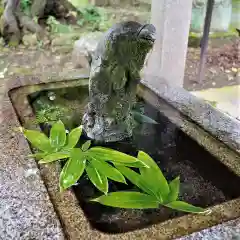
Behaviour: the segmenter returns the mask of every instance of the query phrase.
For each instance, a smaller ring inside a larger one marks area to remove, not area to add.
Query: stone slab
[[[230,221],[230,222],[215,226],[211,228],[198,232],[192,234],[186,237],[180,238],[177,240],[239,240],[240,238],[240,220],[233,220],[235,221]]]
[[[21,126],[18,117],[15,112],[7,92],[11,89],[17,88],[24,85],[33,85],[41,82],[56,81],[60,76],[48,76],[40,80],[36,77],[19,77],[11,79],[5,78],[0,79],[0,240],[62,240],[67,238],[64,232],[58,216],[51,201],[47,190],[43,181],[38,167],[34,159],[27,157],[31,152],[28,143],[21,133],[17,129]],[[66,77],[63,72],[62,78]],[[74,73],[78,75],[77,71]]]
[[[27,156],[31,152],[26,141],[21,134],[15,131],[16,128],[20,126],[16,115],[5,90],[6,89],[3,83],[4,79],[1,81],[0,94],[0,178],[0,240],[19,240],[34,239],[38,240],[42,239],[51,240],[61,240],[65,239],[59,220],[51,202],[47,191],[41,178],[39,170],[34,159],[28,159]]]

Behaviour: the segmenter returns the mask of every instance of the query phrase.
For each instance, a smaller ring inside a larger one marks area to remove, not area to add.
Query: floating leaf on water
[[[118,151],[102,147],[93,147],[87,151],[87,153],[93,156],[96,156],[97,159],[108,161],[123,163],[132,163],[140,161],[138,159],[134,157]]]
[[[139,188],[146,193],[147,193],[152,196],[156,196],[155,192],[152,189],[149,183],[146,180],[148,179],[142,178],[144,177],[140,174],[139,174],[133,170],[124,166],[122,166],[116,165],[117,169],[130,181]]]
[[[169,185],[170,193],[169,193],[167,201],[170,202],[177,200],[179,194],[180,182],[180,177],[177,177],[169,183]]]
[[[98,190],[99,190],[105,194],[109,193],[108,192],[108,182],[107,177],[100,172],[89,162],[86,167],[86,171],[88,176],[90,180]]]
[[[28,141],[35,147],[41,151],[46,152],[50,152],[52,151],[52,147],[48,138],[44,133],[42,133],[39,131],[32,130],[22,129],[23,132]]]
[[[62,121],[57,121],[59,122],[54,123],[50,131],[50,142],[53,148],[59,149],[65,145],[66,139],[66,130]]]
[[[91,200],[91,201],[98,202],[104,205],[113,207],[124,208],[144,209],[157,208],[158,208],[159,204],[156,198],[146,194],[138,192],[111,192],[111,193],[99,197]]]
[[[70,153],[64,152],[65,153],[59,152],[55,152],[57,153],[53,153],[43,157],[43,159],[39,161],[39,164],[48,163],[49,163],[59,160],[63,159],[68,158],[70,157]]]
[[[75,184],[82,175],[84,171],[86,163],[86,160],[84,155],[83,155],[81,150],[76,148],[77,149],[72,149],[71,153],[70,158],[66,163],[63,168],[60,174],[59,185],[60,185],[60,189],[61,191],[66,189],[70,187]]]
[[[123,175],[117,169],[106,162],[105,161],[101,161],[93,157],[91,159],[91,164],[99,171],[104,175],[109,178],[115,181],[123,183],[126,183],[125,179]]]
[[[89,140],[85,142],[82,146],[82,151],[84,151],[84,152],[88,150],[91,144],[91,140]]]
[[[192,213],[202,213],[209,214],[210,212],[210,210],[207,210],[203,208],[194,206],[188,203],[181,201],[174,201],[172,202],[171,202],[165,205],[167,207],[180,211]]]
[[[38,160],[41,159],[47,155],[47,153],[40,153],[42,152],[28,155],[28,157],[32,157]]]
[[[167,199],[168,195],[170,191],[169,188],[168,183],[162,172],[158,166],[152,158],[146,153],[142,151],[139,151],[138,155],[138,159],[147,164],[150,168],[140,168],[140,172],[141,174],[144,178],[150,184],[151,188],[159,198],[159,199],[161,202],[165,202]]]
[[[69,134],[67,140],[68,138],[68,142],[66,147],[69,148],[74,148],[78,142],[81,136],[82,132],[82,126],[78,126],[80,127],[75,128],[72,130],[71,131]]]

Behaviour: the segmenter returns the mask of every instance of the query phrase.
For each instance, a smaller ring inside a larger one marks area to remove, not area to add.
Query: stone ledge
[[[16,115],[9,99],[5,91],[5,86],[1,84],[0,91],[0,137],[0,194],[0,239],[9,240],[19,240],[34,239],[38,240],[42,239],[51,240],[61,240],[65,239],[60,222],[51,202],[48,193],[40,176],[40,172],[34,159],[28,159],[27,155],[31,153],[26,140],[24,138],[20,133],[15,131],[16,128],[20,126]]]
[[[148,76],[142,79],[142,83],[149,88],[159,96],[182,113],[183,114],[191,119],[208,132],[237,152],[240,153],[240,122],[237,120],[228,116],[204,101],[204,100],[198,98],[191,94],[187,91],[182,88],[180,88],[168,85],[164,80],[157,77],[152,76]]]

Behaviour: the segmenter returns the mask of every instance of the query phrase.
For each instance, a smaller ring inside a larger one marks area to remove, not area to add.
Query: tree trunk
[[[68,22],[74,23],[78,20],[74,16],[70,14],[70,11],[74,11],[79,14],[79,12],[71,3],[66,0],[33,0],[31,7],[31,16],[27,16],[21,11],[20,6],[20,0],[3,0],[2,5],[4,10],[2,16],[0,14],[0,36],[2,36],[6,44],[13,46],[17,46],[18,44],[22,42],[23,33],[23,29],[26,29],[31,32],[37,34],[38,39],[42,39],[44,35],[44,30],[38,23],[45,23],[48,17],[51,16],[55,17],[57,19],[62,19]],[[37,18],[39,22],[34,21],[35,18]],[[1,0],[0,1],[0,7],[1,5]]]
[[[23,32],[23,27],[31,32],[36,33],[39,38],[43,37],[43,29],[29,17],[25,15],[21,12],[20,5],[20,0],[4,0],[3,4],[4,8],[4,11],[0,21],[0,25],[1,25],[0,31],[5,43],[11,46],[16,46],[22,42]],[[39,0],[34,0],[37,1]]]
[[[21,40],[22,36],[21,35],[21,30],[19,24],[19,22],[16,16],[16,13],[18,10],[20,2],[20,0],[5,0],[3,3],[4,9],[3,16],[2,14],[1,21],[1,32],[4,39],[6,43],[10,43],[12,45],[18,45]]]

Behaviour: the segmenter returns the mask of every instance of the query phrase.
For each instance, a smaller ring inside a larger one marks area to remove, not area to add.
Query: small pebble
[[[38,171],[38,169],[36,168],[31,169],[33,168],[29,169],[25,172],[25,176],[28,177],[33,175],[37,175],[36,174]]]
[[[53,101],[54,100],[56,99],[56,95],[52,92],[49,92],[48,95],[49,100]]]
[[[216,74],[218,72],[214,69],[210,69],[209,71],[213,74]]]

